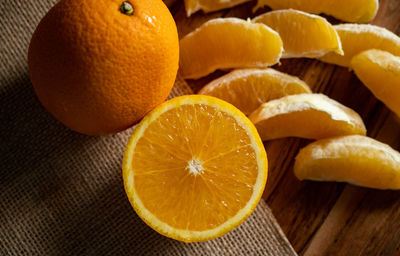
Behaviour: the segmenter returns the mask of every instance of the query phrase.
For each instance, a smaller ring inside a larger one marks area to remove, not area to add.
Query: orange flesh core
[[[134,177],[134,187],[138,196],[150,212],[161,221],[176,229],[188,229],[194,231],[202,231],[215,228],[237,214],[239,210],[243,208],[251,198],[258,174],[257,157],[247,133],[235,119],[211,106],[200,104],[190,104],[167,110],[149,125],[137,142],[132,161],[132,169]]]

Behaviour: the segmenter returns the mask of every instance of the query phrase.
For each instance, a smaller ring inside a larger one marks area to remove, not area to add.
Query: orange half
[[[245,115],[228,103],[210,96],[191,95],[178,97],[164,103],[154,110],[138,125],[128,143],[123,162],[123,176],[126,193],[137,214],[152,228],[163,235],[186,242],[203,241],[218,237],[230,231],[244,221],[255,208],[263,192],[267,177],[267,156],[261,140],[255,128]]]

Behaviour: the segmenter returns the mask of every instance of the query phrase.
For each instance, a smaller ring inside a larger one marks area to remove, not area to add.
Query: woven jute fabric
[[[72,132],[57,121],[41,106],[34,93],[27,70],[27,52],[29,41],[34,29],[43,15],[53,6],[55,0],[38,0],[34,1],[16,0],[1,0],[0,5],[0,44],[1,49],[0,64],[0,231],[0,255],[294,255],[295,253],[280,229],[266,204],[262,201],[249,219],[235,230],[220,238],[207,242],[186,244],[159,235],[140,220],[131,207],[124,193],[121,172],[121,164],[123,151],[128,139],[134,128],[111,136],[91,137]],[[192,93],[182,79],[178,79],[170,97]]]

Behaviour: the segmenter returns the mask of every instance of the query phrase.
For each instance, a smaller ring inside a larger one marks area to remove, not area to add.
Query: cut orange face
[[[123,162],[123,175],[125,190],[133,207],[141,218],[151,227],[163,235],[186,242],[202,241],[221,236],[242,223],[253,211],[263,192],[267,176],[267,159],[265,150],[255,128],[245,115],[228,103],[210,96],[191,95],[175,98],[162,104],[145,117],[135,130],[128,143]]]
[[[283,50],[282,41],[278,33],[267,26],[263,24],[257,24],[244,20],[236,18],[219,18],[210,20],[202,25],[194,31],[184,37],[180,41],[180,72],[183,77],[196,79],[207,75],[218,69],[225,69],[251,67],[257,67],[264,68],[276,64],[281,56]]]

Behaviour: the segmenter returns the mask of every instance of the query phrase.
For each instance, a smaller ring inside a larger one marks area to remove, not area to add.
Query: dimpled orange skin
[[[179,53],[179,42],[175,23],[168,9],[161,0],[129,0],[135,11],[131,16],[121,13],[120,8],[122,0],[61,0],[42,19],[32,37],[29,48],[28,59],[30,77],[36,93],[43,106],[55,117],[72,130],[89,135],[101,135],[113,133],[126,129],[136,123],[147,113],[166,99],[174,83],[178,67]]]

